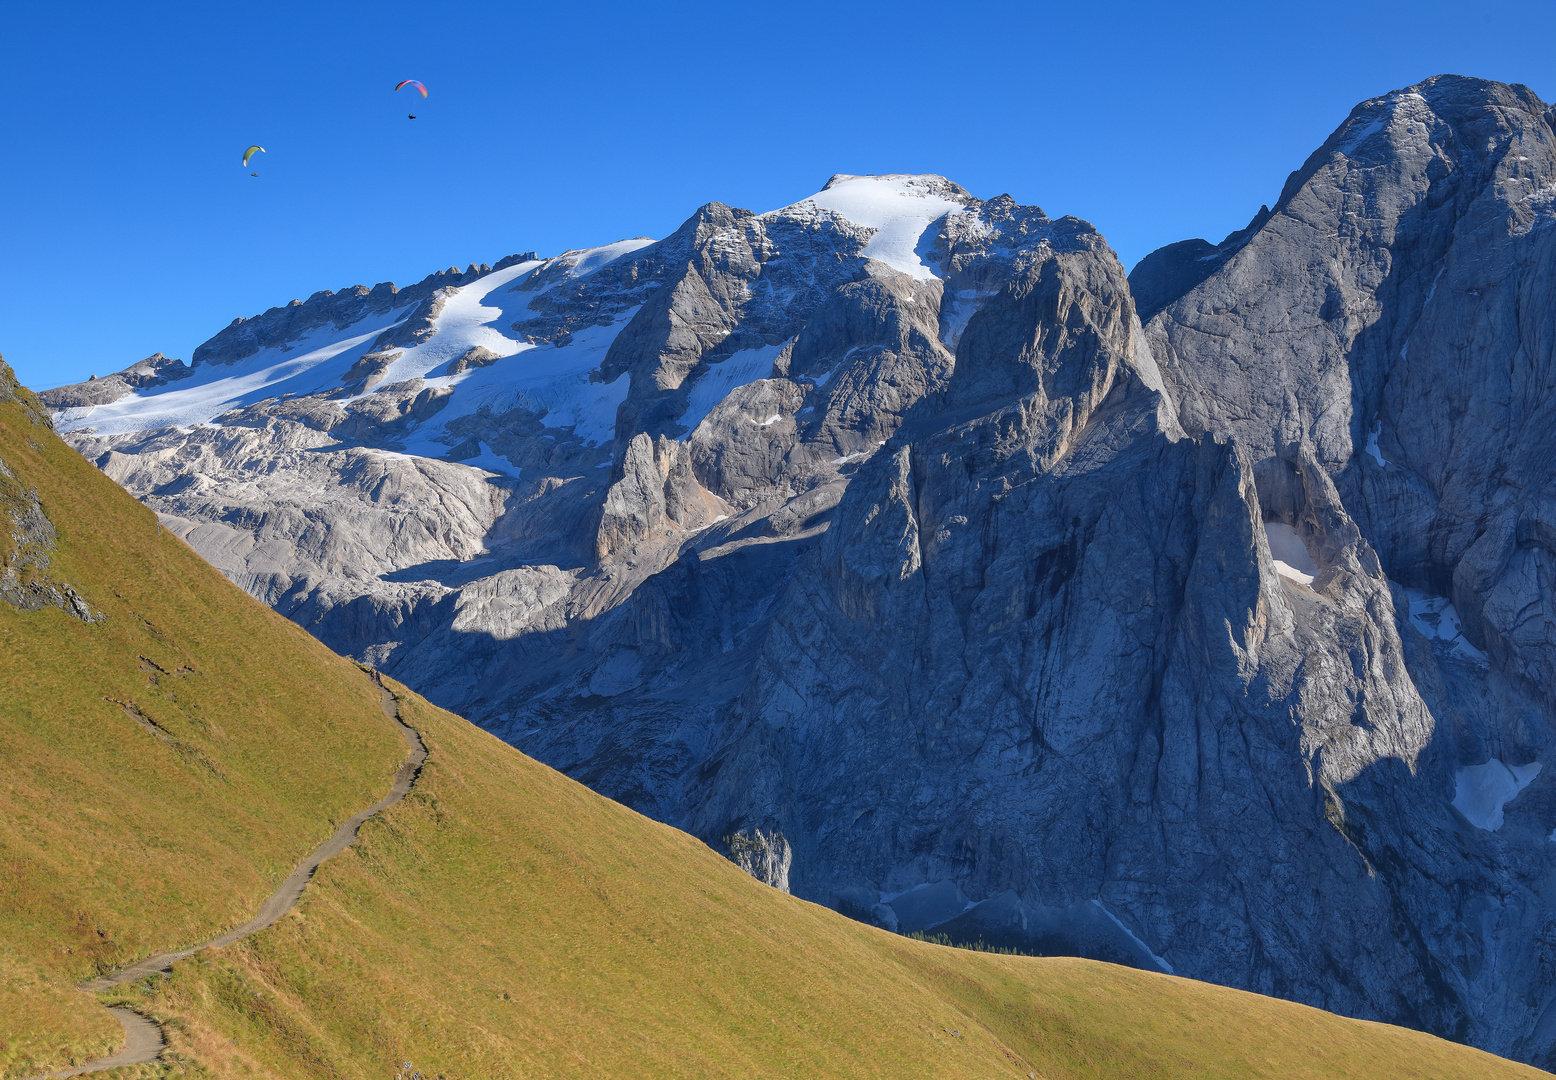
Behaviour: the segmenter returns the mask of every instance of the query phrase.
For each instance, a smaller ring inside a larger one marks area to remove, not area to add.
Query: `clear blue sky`
[[[417,280],[434,270],[534,248],[544,255],[636,235],[663,236],[710,199],[764,211],[812,194],[832,173],[939,172],[984,198],[1000,194],[1095,222],[1128,266],[1159,245],[1196,235],[1215,239],[1244,224],[1359,101],[1444,71],[1526,83],[1548,101],[1556,96],[1556,0],[1297,4],[796,2],[692,3],[465,3],[67,3],[8,4],[0,49],[6,81],[0,105],[0,352],[37,388],[109,373],[157,350],[181,357],[228,322],[322,288]],[[425,103],[389,89],[407,76],[424,80],[433,95]],[[237,160],[250,142],[266,145],[253,179]]]

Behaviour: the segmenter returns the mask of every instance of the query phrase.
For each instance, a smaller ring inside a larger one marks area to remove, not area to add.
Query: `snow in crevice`
[[[1486,654],[1471,644],[1463,635],[1459,616],[1453,604],[1445,598],[1414,588],[1403,588],[1409,602],[1409,622],[1428,639],[1446,643],[1455,654],[1483,665],[1489,663]]]
[[[1387,467],[1388,463],[1383,457],[1379,448],[1379,439],[1381,432],[1381,419],[1373,425],[1369,433],[1364,452],[1374,458],[1380,466]]]
[[[964,289],[949,297],[942,305],[942,319],[945,325],[941,335],[941,343],[954,352],[970,320],[990,294],[984,294],[976,289]]]
[[[920,245],[929,229],[947,214],[966,210],[964,202],[941,193],[933,178],[909,176],[860,176],[837,180],[821,193],[773,213],[802,218],[808,208],[830,212],[856,225],[874,230],[861,254],[920,280],[930,280],[936,276],[920,257]]]
[[[1497,758],[1491,758],[1485,764],[1463,767],[1457,770],[1453,805],[1473,826],[1488,831],[1497,831],[1504,823],[1503,807],[1518,796],[1540,773],[1543,765],[1537,761],[1522,765],[1509,765]]]
[[[1284,523],[1271,521],[1264,525],[1267,540],[1275,570],[1281,576],[1305,586],[1311,586],[1319,571],[1305,544],[1293,527]]]
[[[687,406],[679,420],[686,430],[685,439],[729,393],[737,388],[768,377],[771,373],[773,364],[784,345],[780,344],[735,352],[720,363],[708,365],[692,384],[687,399]]]

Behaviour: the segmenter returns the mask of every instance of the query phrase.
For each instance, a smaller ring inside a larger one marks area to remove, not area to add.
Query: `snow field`
[[[231,365],[202,365],[184,380],[131,393],[110,404],[60,413],[61,433],[91,426],[101,435],[121,434],[167,426],[189,426],[210,423],[223,413],[283,394],[305,394],[338,386],[345,373],[378,335],[404,319],[409,313],[404,310],[362,320],[343,333],[331,326],[321,327],[285,348],[266,349]]]
[[[936,276],[919,258],[917,250],[926,231],[946,214],[965,210],[964,204],[932,191],[923,178],[904,176],[887,177],[857,177],[841,181],[809,198],[784,209],[792,212],[808,205],[836,214],[857,225],[876,230],[862,252],[864,257],[882,262],[917,279],[928,280]]]
[[[386,371],[382,381],[386,384],[427,377],[431,372],[475,347],[483,347],[503,358],[528,347],[488,325],[504,315],[503,308],[486,306],[481,302],[495,290],[512,283],[542,265],[537,261],[518,264],[487,275],[459,288],[459,292],[447,297],[435,322],[437,332],[425,342],[402,353]]]

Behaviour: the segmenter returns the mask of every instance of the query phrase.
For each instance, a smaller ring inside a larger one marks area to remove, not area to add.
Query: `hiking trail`
[[[402,800],[412,789],[429,754],[418,733],[401,720],[396,696],[375,677],[369,676],[380,691],[382,712],[396,724],[410,749],[397,771],[389,795],[344,822],[331,837],[302,861],[261,906],[257,915],[245,924],[202,943],[180,950],[156,954],[115,972],[78,984],[78,988],[89,993],[97,993],[171,968],[172,964],[201,950],[228,946],[274,924],[297,904],[310,880],[322,862],[345,850],[355,840],[358,829],[366,820]],[[161,1027],[153,1020],[127,1007],[108,1007],[125,1029],[126,1044],[115,1054],[80,1065],[32,1077],[27,1080],[54,1080],[159,1060],[166,1044]]]

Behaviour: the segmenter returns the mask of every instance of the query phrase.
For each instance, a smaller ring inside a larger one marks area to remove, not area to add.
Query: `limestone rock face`
[[[1556,854],[1556,771],[1532,768],[1550,745],[1545,555],[1551,271],[1547,224],[1556,191],[1550,112],[1523,89],[1444,77],[1363,105],[1254,222],[1219,245],[1190,240],[1142,261],[1132,282],[1092,226],[998,197],[984,202],[941,177],[836,177],[811,198],[763,215],[711,202],[672,235],[440,274],[416,287],[322,294],[219,333],[182,381],[56,414],[74,444],[236,581],[341,651],[372,663],[598,790],[715,844],[732,835],[785,836],[784,879],[794,893],[888,928],[1131,963],[1423,1028],[1540,1062],[1556,1047],[1556,942],[1543,884]]]
[[[158,352],[122,371],[104,378],[44,391],[37,396],[45,405],[54,410],[78,408],[109,404],[138,389],[160,386],[187,377],[193,370],[179,360],[167,358]]]
[[[730,858],[747,874],[785,893],[789,892],[789,873],[792,863],[792,851],[785,837],[778,832],[766,833],[757,828],[751,836],[739,833],[729,836]]]
[[[1549,376],[1556,353],[1556,114],[1524,87],[1444,76],[1363,103],[1288,182],[1275,206],[1219,246],[1187,241],[1143,260],[1131,279],[1156,307],[1145,329],[1187,432],[1234,442],[1251,460],[1266,520],[1301,520],[1300,502],[1346,516],[1391,585],[1404,644],[1404,667],[1436,724],[1410,779],[1366,767],[1337,792],[1331,816],[1421,938],[1416,946],[1438,1001],[1456,1000],[1457,1025],[1442,1030],[1549,1067],[1556,1033],[1548,887],[1556,776],[1548,774],[1496,796],[1497,815],[1428,824],[1445,797],[1467,810],[1481,765],[1508,773],[1550,760],[1556,685],[1556,615],[1546,569],[1551,559],[1550,503],[1556,484],[1556,395]],[[1439,793],[1432,807],[1409,798],[1423,783]]]
[[[23,611],[36,611],[52,606],[89,624],[103,619],[72,586],[50,573],[51,559],[59,534],[43,509],[36,490],[23,487],[12,470],[0,458],[0,600]],[[13,370],[0,358],[0,401],[17,402],[40,426],[49,424],[35,396],[16,383]]]

